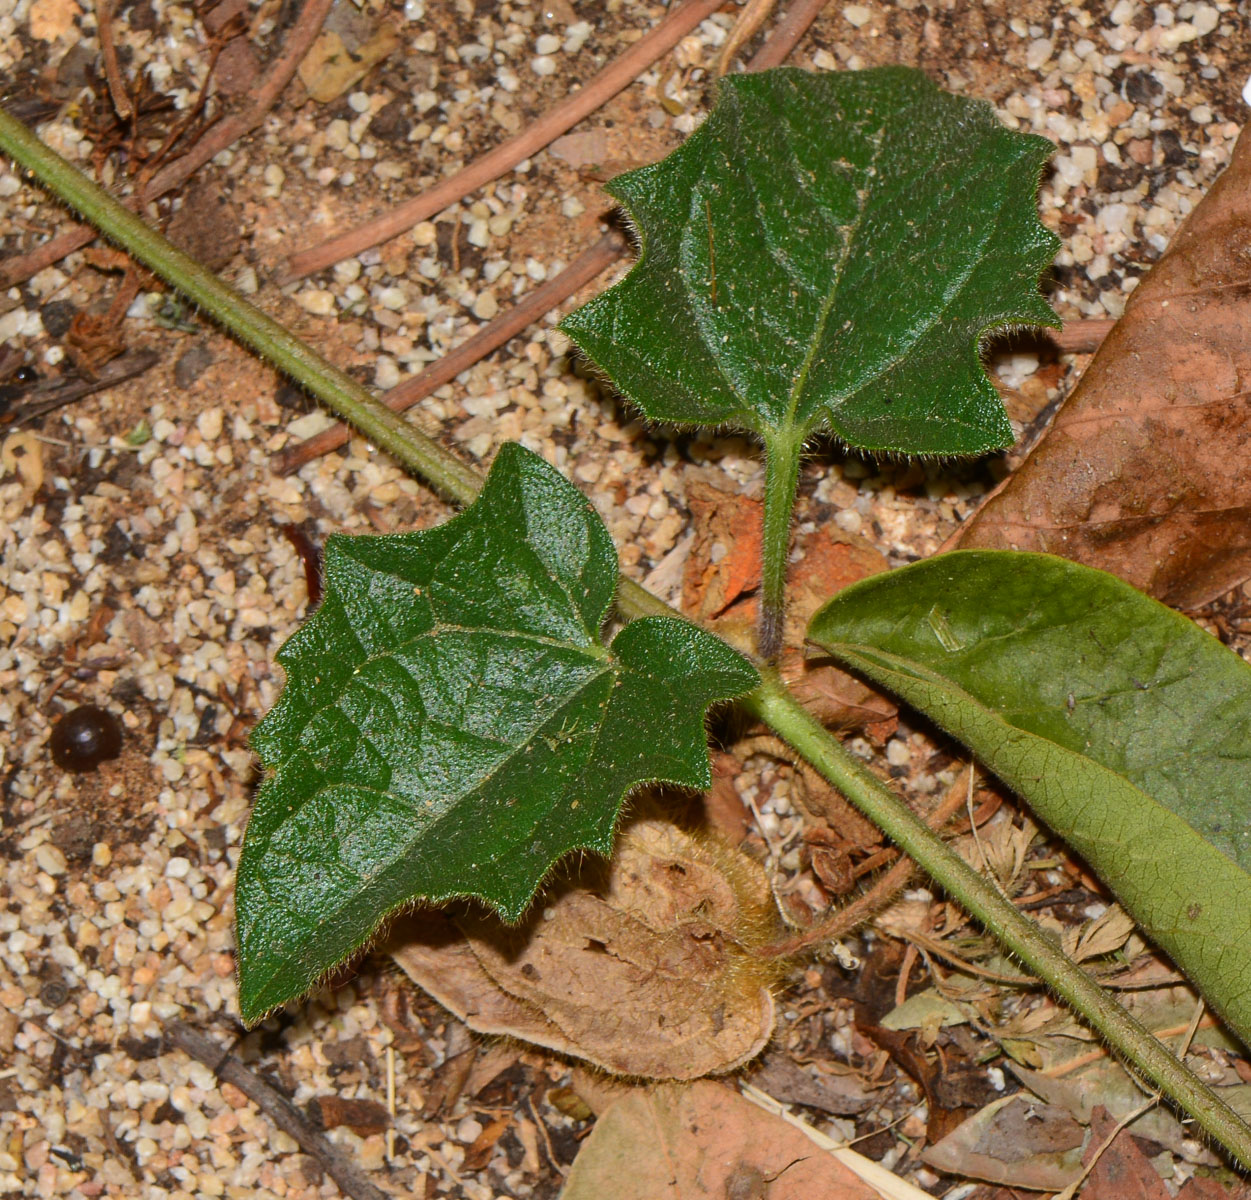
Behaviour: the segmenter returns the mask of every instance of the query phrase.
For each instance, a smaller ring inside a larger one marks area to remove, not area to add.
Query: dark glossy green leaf
[[[823,74],[784,69],[722,79],[711,115],[684,145],[661,162],[620,176],[609,187],[638,227],[641,259],[626,279],[565,319],[561,326],[622,392],[650,417],[678,422],[732,424],[793,441],[816,429],[828,429],[856,448],[919,454],[974,454],[1012,443],[1004,409],[979,362],[979,343],[985,331],[1010,324],[1057,324],[1036,283],[1059,245],[1036,217],[1036,190],[1040,169],[1054,148],[1048,140],[1004,129],[987,104],[944,93],[915,69],[884,68]]]
[[[609,854],[622,798],[634,786],[652,779],[705,788],[710,782],[703,717],[710,702],[742,694],[759,682],[755,669],[718,639],[675,617],[634,620],[605,650],[598,633],[617,587],[617,557],[602,522],[586,499],[537,456],[513,443],[502,448],[479,498],[466,512],[427,532],[372,537],[331,537],[325,551],[325,601],[279,653],[288,681],[279,701],[252,734],[267,771],[244,842],[236,886],[241,1012],[248,1022],[303,992],[367,941],[387,915],[414,901],[473,896],[516,920],[555,861],[574,848]]]
[[[1042,820],[1080,852],[1154,941],[1162,945],[1245,1043],[1251,1040],[1251,667],[1190,621],[1108,574],[1058,558],[1005,551],[967,551],[944,555],[852,586],[820,610],[811,623],[808,636],[838,658],[898,694],[975,752],[979,759],[1024,797]]]

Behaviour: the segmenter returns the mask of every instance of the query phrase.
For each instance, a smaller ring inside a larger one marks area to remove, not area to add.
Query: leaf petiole
[[[762,587],[757,651],[766,663],[776,661],[782,648],[787,575],[790,549],[790,531],[798,482],[802,440],[794,430],[765,434],[765,469]]]

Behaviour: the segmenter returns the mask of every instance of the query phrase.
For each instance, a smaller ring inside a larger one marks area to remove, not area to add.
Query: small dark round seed
[[[39,378],[38,372],[32,367],[28,365],[23,365],[17,369],[14,375],[15,380],[20,383],[29,383],[37,381]]]
[[[106,759],[116,758],[121,751],[122,731],[120,723],[113,714],[95,705],[84,705],[65,714],[54,726],[49,744],[54,762],[63,769],[78,772],[94,770]]]
[[[63,981],[52,980],[45,983],[40,992],[40,999],[47,1006],[51,1008],[58,1008],[68,1000],[71,991]]]

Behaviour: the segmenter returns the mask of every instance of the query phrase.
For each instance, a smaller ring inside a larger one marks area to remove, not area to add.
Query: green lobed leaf
[[[783,69],[722,79],[709,117],[684,145],[661,162],[625,174],[608,185],[638,227],[641,260],[624,280],[566,318],[560,327],[648,417],[678,422],[733,424],[794,443],[816,429],[828,429],[856,448],[918,454],[974,454],[1012,444],[1007,415],[979,360],[979,341],[989,329],[1019,323],[1058,324],[1036,284],[1059,244],[1037,219],[1038,174],[1054,148],[1048,140],[1003,128],[988,104],[944,93],[917,70],[893,67],[822,74]]]
[[[417,533],[327,540],[323,604],[278,654],[288,676],[283,694],[251,736],[267,770],[246,835],[236,883],[241,1012],[247,1022],[305,991],[367,941],[389,914],[415,901],[477,896],[510,920],[519,918],[555,861],[576,848],[609,855],[623,796],[639,783],[660,780],[699,788],[711,785],[703,718],[710,702],[743,694],[759,682],[756,670],[720,640],[677,618],[644,617],[623,628],[607,651],[598,634],[617,587],[617,558],[606,529],[589,502],[539,457],[513,443],[502,448],[476,503],[440,527]]]
[[[1251,667],[1190,621],[1106,573],[1052,556],[1004,551],[959,551],[866,580],[841,593],[814,616],[808,636],[831,654],[907,700],[961,742],[1026,800],[1037,815],[1082,855],[1150,936],[1170,954],[1244,1043],[1251,1046],[1251,692]]]

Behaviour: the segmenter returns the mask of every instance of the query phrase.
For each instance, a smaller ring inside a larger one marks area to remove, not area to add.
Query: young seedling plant
[[[239,1005],[247,1024],[302,995],[372,940],[392,915],[410,906],[473,897],[512,923],[525,913],[555,863],[581,850],[609,857],[623,803],[644,782],[710,785],[704,718],[710,705],[733,701],[785,739],[1156,1087],[1181,1106],[1244,1167],[1251,1167],[1251,1129],[795,701],[777,675],[791,519],[803,445],[818,433],[873,454],[969,457],[1010,445],[1011,427],[979,360],[985,334],[1009,326],[1056,323],[1036,284],[1058,245],[1037,219],[1034,195],[1051,143],[1002,128],[987,105],[943,93],[916,71],[891,68],[818,75],[788,69],[724,79],[707,122],[675,153],[610,185],[638,232],[640,261],[623,281],[562,322],[579,349],[648,419],[749,430],[762,443],[766,475],[761,617],[755,654],[742,654],[618,575],[617,556],[599,514],[552,466],[516,443],[502,446],[485,481],[167,243],[1,113],[0,145],[65,200],[378,444],[466,508],[442,526],[417,533],[328,540],[323,604],[279,652],[287,686],[252,738],[266,769],[237,870]],[[1190,622],[1105,573],[1044,555],[960,551],[873,578],[839,593],[810,623],[809,640],[900,697],[966,746],[1088,861],[1144,929],[1187,974],[1234,1035],[1251,1046],[1251,925],[1245,900],[1251,880],[1251,667]],[[602,633],[612,609],[627,622],[610,641]]]

